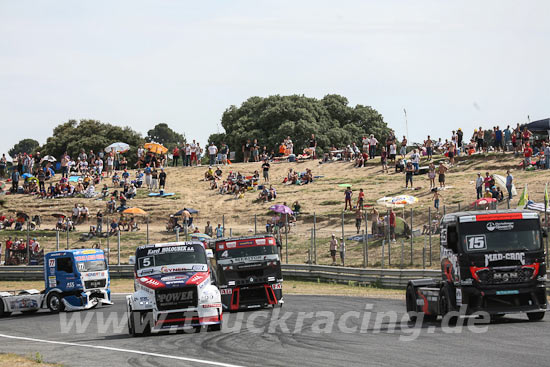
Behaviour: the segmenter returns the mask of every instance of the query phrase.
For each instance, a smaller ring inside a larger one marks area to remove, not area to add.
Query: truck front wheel
[[[406,308],[409,318],[411,322],[415,322],[417,318],[416,296],[415,290],[413,286],[410,284],[407,288],[406,293]]]
[[[47,305],[51,312],[54,313],[58,313],[64,310],[64,306],[61,295],[56,292],[52,292],[54,293],[50,293],[47,299]]]
[[[0,318],[7,317],[9,317],[11,314],[11,312],[6,311],[4,307],[5,307],[4,303],[2,299],[0,299]]]
[[[151,332],[151,323],[150,318],[152,314],[150,312],[130,311],[129,314],[129,333],[133,336],[138,336],[149,335]]]
[[[540,321],[544,318],[545,314],[545,312],[530,312],[532,313],[527,313],[527,314],[529,321]]]
[[[439,312],[441,316],[445,319],[446,315],[451,312],[455,311],[455,307],[454,300],[451,296],[448,286],[443,286],[440,292],[439,299]],[[456,316],[448,317],[448,323],[451,325],[456,323],[459,317]]]

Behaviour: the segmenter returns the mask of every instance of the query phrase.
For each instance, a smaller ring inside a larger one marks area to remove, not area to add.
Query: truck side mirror
[[[215,257],[214,256],[212,249],[207,249],[205,250],[206,252],[207,258],[211,259]]]

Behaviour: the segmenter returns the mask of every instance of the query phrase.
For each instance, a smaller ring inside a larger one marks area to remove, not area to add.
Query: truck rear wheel
[[[443,286],[440,292],[439,299],[439,312],[443,318],[449,313],[455,311],[455,307],[454,302],[450,295],[449,286]],[[455,324],[459,318],[456,316],[452,316],[448,318],[448,323],[451,325]]]
[[[48,295],[47,301],[47,305],[51,312],[54,313],[58,313],[63,311],[64,310],[64,306],[61,295],[57,292],[53,292]]]
[[[0,318],[5,317],[9,317],[11,314],[11,312],[6,311],[4,307],[5,307],[4,303],[2,299],[0,299]]]
[[[527,313],[527,314],[529,321],[540,321],[544,318],[545,314],[545,312],[530,312],[532,313]]]

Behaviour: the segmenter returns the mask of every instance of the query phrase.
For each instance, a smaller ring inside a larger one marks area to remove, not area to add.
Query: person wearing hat
[[[159,175],[159,190],[163,190],[164,192],[166,181],[167,175],[163,168],[161,167]]]
[[[338,247],[338,241],[336,238],[335,234],[332,234],[332,238],[330,242],[330,256],[331,256],[333,261],[332,264],[333,266],[336,265],[336,251]]]

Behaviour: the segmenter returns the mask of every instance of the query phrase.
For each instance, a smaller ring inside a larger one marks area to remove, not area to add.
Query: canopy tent
[[[545,118],[547,119],[538,120],[521,126],[523,127],[521,128],[525,127],[530,131],[534,133],[537,133],[542,134],[540,133],[549,134],[550,136],[550,118]]]

